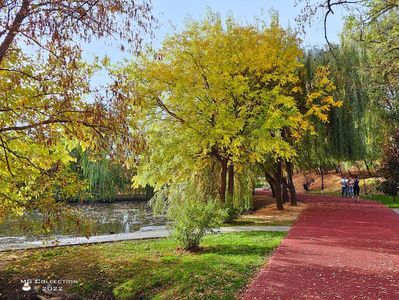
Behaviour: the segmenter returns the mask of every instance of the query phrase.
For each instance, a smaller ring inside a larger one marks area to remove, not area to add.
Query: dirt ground
[[[330,192],[339,191],[341,187],[340,183],[341,179],[341,174],[333,172],[329,172],[329,173],[324,175],[324,188],[326,192]],[[306,174],[306,177],[310,178],[313,181],[310,185],[310,190],[320,190],[322,184],[321,175],[320,175],[313,172]],[[305,181],[305,174],[295,174],[293,179],[297,192],[304,192],[303,185]]]
[[[306,174],[301,173],[293,175],[293,179],[297,192],[304,192],[303,185],[305,181],[305,176],[312,180],[312,182],[309,188],[311,192],[320,192],[322,183],[321,175],[314,172],[310,172]],[[341,192],[341,174],[334,171],[329,171],[329,173],[324,175],[324,192],[333,194]],[[355,171],[351,171],[352,176],[358,175],[360,180],[360,184],[361,190],[365,191],[369,194],[378,194],[376,187],[376,181],[378,178],[374,177],[370,177],[366,174],[359,174]],[[350,175],[346,174],[344,175],[347,177]]]
[[[261,190],[254,196],[254,206],[255,210],[248,213],[244,215],[239,218],[238,222],[249,222],[256,223],[260,225],[290,225],[296,220],[299,215],[306,207],[306,203],[302,202],[298,202],[298,206],[291,206],[288,202],[284,206],[284,210],[280,211],[276,209],[275,199],[268,195],[269,191]]]

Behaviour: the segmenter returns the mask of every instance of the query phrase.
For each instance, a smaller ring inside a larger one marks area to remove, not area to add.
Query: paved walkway
[[[131,233],[127,233],[93,236],[89,238],[83,237],[61,237],[56,240],[38,241],[26,241],[17,237],[15,242],[0,243],[0,252],[4,251],[15,250],[39,248],[47,247],[64,246],[99,243],[123,241],[128,240],[138,240],[147,239],[168,237],[170,233],[166,226],[159,226],[153,230],[143,230]],[[226,233],[233,232],[256,231],[280,231],[284,232],[289,231],[290,227],[288,226],[236,226],[232,227],[222,227],[215,232]]]
[[[258,274],[245,293],[242,299],[270,299],[277,300],[296,299],[352,299],[371,300],[383,299],[392,300],[399,299],[399,216],[392,210],[372,201],[359,201],[355,203],[350,199],[331,197],[300,195],[302,199],[309,203],[309,206],[302,214],[265,267]]]

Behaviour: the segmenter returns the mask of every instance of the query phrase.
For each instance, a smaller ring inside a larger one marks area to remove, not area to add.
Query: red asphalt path
[[[383,299],[394,300],[399,298],[399,215],[381,204],[371,201],[361,200],[356,203],[351,199],[332,197],[299,195],[300,199],[305,200],[309,206],[301,215],[267,264],[248,287],[242,299],[246,300],[253,299],[296,299],[368,299],[372,300]]]

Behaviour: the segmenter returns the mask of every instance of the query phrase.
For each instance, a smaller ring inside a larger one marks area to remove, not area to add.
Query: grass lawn
[[[393,197],[392,196],[384,195],[360,195],[360,198],[363,199],[377,201],[385,205],[390,208],[399,208],[399,197],[396,197],[396,202],[393,201]],[[341,194],[337,193],[322,193],[319,191],[313,191],[309,194],[325,195],[336,196],[341,196]]]
[[[121,242],[115,243],[67,247],[0,253],[0,299],[16,299],[29,293],[21,290],[21,279],[57,279],[77,280],[77,284],[63,284],[63,292],[53,293],[71,299],[234,299],[235,295],[250,281],[259,267],[263,265],[273,251],[279,244],[285,234],[278,232],[245,232],[224,234],[209,235],[204,238],[202,251],[195,253],[177,251],[175,242],[169,239]],[[42,286],[39,294],[43,295]]]
[[[271,221],[261,217],[248,217],[244,215],[237,219],[229,223],[225,223],[222,225],[223,227],[238,226],[291,226],[294,222],[294,220],[273,220]]]
[[[399,208],[399,197],[396,197],[396,202],[393,202],[393,198],[392,196],[384,195],[370,195],[361,197],[365,199],[377,201],[391,208]]]

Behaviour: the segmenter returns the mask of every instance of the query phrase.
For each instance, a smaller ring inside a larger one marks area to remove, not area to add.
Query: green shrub
[[[201,241],[206,232],[211,232],[216,228],[220,226],[226,217],[226,212],[221,207],[217,200],[210,200],[206,201],[200,200],[194,196],[187,195],[182,199],[176,200],[171,203],[168,212],[168,216],[172,223],[171,225],[172,229],[172,235],[182,249],[187,250],[198,250]]]
[[[225,204],[226,218],[225,216],[224,222],[230,223],[232,222],[239,217],[242,212],[242,209],[238,207],[233,207],[235,206],[231,203],[227,203],[229,204]]]
[[[393,196],[397,196],[398,194],[398,187],[394,184],[388,181],[379,181],[377,184],[377,191],[384,193],[386,195]]]

